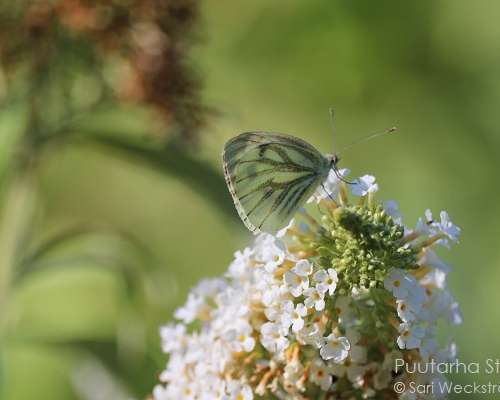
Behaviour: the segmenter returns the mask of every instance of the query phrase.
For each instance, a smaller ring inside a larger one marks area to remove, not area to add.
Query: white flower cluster
[[[378,261],[382,280],[368,285],[351,285],[348,292],[338,289],[355,280],[346,268],[345,258],[324,256],[329,252],[337,254],[342,251],[340,239],[331,239],[321,225],[304,211],[309,224],[292,222],[275,236],[264,234],[258,236],[253,246],[237,252],[225,277],[202,281],[189,295],[186,304],[175,312],[176,321],[161,328],[162,348],[169,355],[169,361],[153,393],[154,400],[187,399],[221,399],[246,400],[255,398],[312,399],[340,392],[353,394],[351,398],[384,396],[397,399],[390,385],[398,380],[427,380],[441,377],[410,377],[394,371],[394,359],[404,357],[423,361],[453,357],[452,347],[439,349],[434,330],[437,320],[444,318],[454,323],[461,323],[458,305],[446,288],[446,274],[451,270],[430,247],[435,244],[447,245],[457,239],[460,231],[443,212],[439,222],[434,221],[430,212],[426,212],[426,219],[419,221],[415,230],[402,227],[401,217],[393,201],[382,210],[405,235],[399,240],[403,249],[414,251],[416,264],[403,268],[396,268]],[[331,218],[331,211],[346,205],[347,187],[331,174],[324,186],[313,198],[321,208],[327,208],[322,218]],[[373,176],[363,176],[352,188],[353,195],[369,198],[370,204],[378,187]],[[318,236],[332,240],[332,249],[327,249]]]

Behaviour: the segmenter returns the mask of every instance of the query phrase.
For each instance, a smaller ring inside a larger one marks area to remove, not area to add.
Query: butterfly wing
[[[316,188],[326,177],[330,168],[330,161],[309,144],[298,138],[288,135],[263,132],[250,132],[241,134],[226,143],[223,154],[224,171],[227,184],[238,212],[246,227],[256,235],[262,230],[268,232],[273,233],[287,224],[301,205],[311,196]]]

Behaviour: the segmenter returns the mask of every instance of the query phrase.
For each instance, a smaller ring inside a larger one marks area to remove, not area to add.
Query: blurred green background
[[[500,289],[499,202],[500,132],[500,4],[487,1],[362,1],[293,0],[237,2],[225,0],[167,1],[162,8],[143,0],[116,2],[60,0],[0,4],[1,105],[0,112],[0,398],[8,400],[35,399],[107,399],[146,398],[165,362],[159,346],[158,327],[169,320],[174,309],[184,301],[188,289],[201,278],[224,273],[235,251],[252,240],[233,210],[221,173],[220,154],[224,141],[242,131],[261,129],[296,134],[328,153],[370,133],[396,125],[400,133],[353,147],[343,155],[341,166],[351,168],[354,175],[375,174],[381,187],[378,198],[397,200],[410,227],[427,207],[437,212],[445,208],[463,231],[461,245],[440,254],[455,267],[449,283],[463,310],[465,325],[446,331],[456,338],[462,362],[479,362],[500,356]],[[500,382],[500,375],[452,376],[456,382]],[[332,105],[336,113],[334,135],[327,112]],[[101,5],[107,20],[91,19]],[[182,58],[176,65],[168,59]],[[156,62],[168,67],[155,69]],[[116,82],[125,73],[125,82]]]

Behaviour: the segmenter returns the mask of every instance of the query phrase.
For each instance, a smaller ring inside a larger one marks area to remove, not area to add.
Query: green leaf
[[[133,395],[128,397],[141,398],[145,398],[151,391],[153,387],[157,382],[156,377],[161,367],[155,361],[154,355],[149,353],[144,353],[137,357],[131,363],[126,353],[115,339],[107,340],[75,340],[46,342],[40,342],[37,344],[43,344],[47,346],[53,346],[59,350],[67,349],[76,353],[79,360],[89,360],[95,365],[99,365],[99,369],[104,369],[109,372],[108,377],[113,380],[115,385],[122,387],[124,391],[129,392]]]
[[[123,278],[130,296],[133,296],[141,292],[143,277],[143,266],[153,264],[149,259],[151,255],[146,247],[132,236],[121,232],[113,231],[107,231],[83,227],[77,227],[60,232],[39,243],[31,251],[27,251],[19,261],[14,269],[12,279],[13,285],[17,285],[33,271],[42,269],[59,267],[70,268],[79,267],[83,265],[99,265],[116,270]]]
[[[205,199],[211,202],[214,208],[220,211],[226,216],[230,216],[233,222],[237,222],[237,215],[221,172],[217,172],[211,165],[192,156],[183,149],[175,145],[160,148],[150,145],[144,141],[136,140],[115,135],[101,135],[86,132],[84,140],[91,144],[113,151],[120,156],[124,156],[154,170],[180,179]]]

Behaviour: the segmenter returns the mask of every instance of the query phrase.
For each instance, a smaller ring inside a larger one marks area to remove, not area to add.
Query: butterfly
[[[222,154],[225,179],[237,211],[245,226],[256,235],[262,231],[270,233],[275,233],[289,222],[297,211],[326,179],[332,167],[338,177],[343,180],[339,174],[336,165],[339,160],[336,155],[323,155],[310,144],[299,138],[290,135],[267,132],[245,132],[231,139],[226,143]]]

